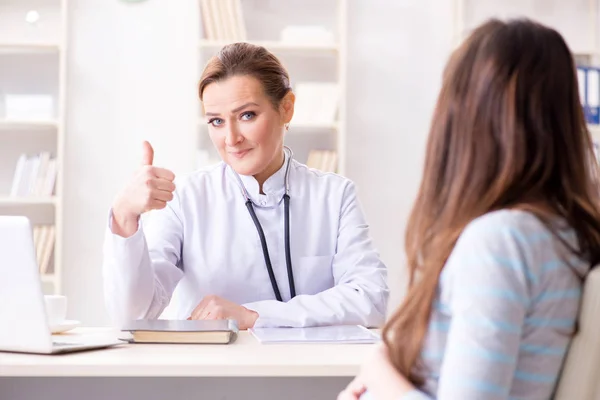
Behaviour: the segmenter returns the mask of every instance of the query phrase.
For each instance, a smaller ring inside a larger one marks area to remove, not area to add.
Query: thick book
[[[199,344],[229,344],[236,340],[239,330],[236,320],[171,320],[158,319],[154,320],[139,320],[131,321],[120,330],[131,333],[131,338],[125,339],[131,343],[176,343]]]

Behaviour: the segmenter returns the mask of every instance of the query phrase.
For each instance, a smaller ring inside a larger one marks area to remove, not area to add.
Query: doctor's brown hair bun
[[[263,47],[247,43],[233,43],[223,47],[218,54],[209,60],[204,70],[200,80],[198,92],[201,101],[203,97],[203,92],[206,86],[214,82],[225,80],[233,76],[242,76],[249,75],[260,81],[266,94],[271,100],[273,105],[276,109],[284,97],[291,90],[288,72],[276,56]]]

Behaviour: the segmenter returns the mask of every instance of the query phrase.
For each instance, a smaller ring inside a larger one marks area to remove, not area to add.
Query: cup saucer
[[[76,320],[64,320],[61,322],[50,326],[51,332],[52,333],[54,334],[66,332],[72,329],[73,329],[81,324],[81,322]]]

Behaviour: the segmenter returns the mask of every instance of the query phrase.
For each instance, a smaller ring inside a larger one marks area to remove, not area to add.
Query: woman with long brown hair
[[[506,22],[491,20],[476,29],[451,58],[447,65],[429,136],[423,178],[407,228],[405,246],[410,276],[408,293],[399,310],[389,320],[383,331],[384,344],[364,365],[361,372],[338,398],[349,399],[359,398],[366,390],[372,399],[506,399],[510,398],[547,399],[552,395],[564,357],[575,330],[583,278],[600,259],[600,204],[596,161],[580,103],[574,60],[564,40],[557,31],[525,19]]]

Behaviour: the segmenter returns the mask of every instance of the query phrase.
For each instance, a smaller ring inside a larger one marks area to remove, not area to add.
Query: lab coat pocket
[[[295,283],[297,294],[306,294],[311,295],[316,294],[331,288],[334,286],[334,282],[332,270],[332,264],[333,256],[313,256],[309,257],[300,257],[298,260],[298,267],[294,269]]]

